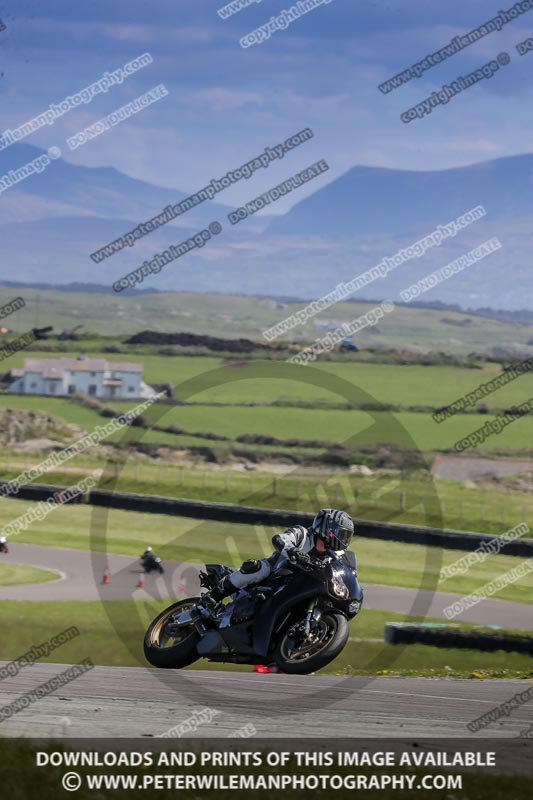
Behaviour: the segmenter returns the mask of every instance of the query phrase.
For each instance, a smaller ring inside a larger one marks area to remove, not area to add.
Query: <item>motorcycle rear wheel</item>
[[[334,660],[344,648],[349,638],[349,627],[347,619],[341,614],[333,611],[328,611],[321,616],[316,633],[310,637],[299,647],[294,645],[294,640],[289,636],[289,627],[282,633],[276,648],[274,658],[280,669],[289,674],[308,674],[319,670]]]
[[[179,630],[183,633],[179,638],[166,635],[165,630],[172,617],[196,604],[201,599],[197,597],[179,601],[173,604],[160,613],[151,623],[145,635],[144,642],[144,654],[149,663],[159,668],[178,669],[188,666],[198,660],[197,645],[200,639],[199,635],[193,623]]]

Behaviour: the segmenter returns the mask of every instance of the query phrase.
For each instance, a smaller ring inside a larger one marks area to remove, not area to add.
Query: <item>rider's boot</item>
[[[227,575],[213,589],[201,596],[201,601],[197,604],[197,608],[204,609],[211,618],[216,619],[220,610],[221,601],[226,597],[232,594],[236,591],[236,587],[231,583]]]

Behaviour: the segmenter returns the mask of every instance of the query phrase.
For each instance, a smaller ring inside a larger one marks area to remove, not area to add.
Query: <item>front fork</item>
[[[179,622],[173,621],[168,622],[164,630],[166,635],[172,636],[179,632],[180,628],[190,624],[192,621],[199,635],[203,637],[206,634],[207,630],[202,621],[201,615],[195,606],[191,606],[190,608],[186,608],[174,616],[183,617]]]
[[[309,635],[311,630],[311,620],[314,620],[316,622],[320,619],[321,613],[320,609],[317,608],[318,598],[315,597],[311,599],[307,607],[302,630],[306,637],[306,639]]]

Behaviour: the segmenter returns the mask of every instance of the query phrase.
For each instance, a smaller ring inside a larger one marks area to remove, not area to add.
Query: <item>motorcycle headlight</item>
[[[334,594],[342,599],[346,599],[349,595],[349,590],[341,576],[337,574],[334,574],[331,581],[331,587]]]

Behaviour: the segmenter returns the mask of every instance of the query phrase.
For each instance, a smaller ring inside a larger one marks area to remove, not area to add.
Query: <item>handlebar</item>
[[[294,565],[305,571],[312,571],[325,568],[326,563],[320,560],[313,558],[307,554],[296,550],[289,554],[288,561]]]

